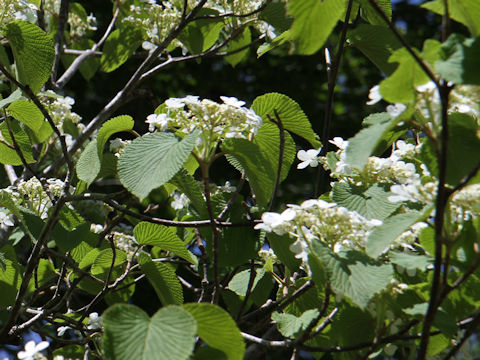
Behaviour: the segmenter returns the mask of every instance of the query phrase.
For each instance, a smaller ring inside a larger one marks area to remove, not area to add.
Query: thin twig
[[[37,241],[28,259],[25,271],[23,275],[21,284],[16,296],[15,302],[11,309],[8,320],[5,322],[0,334],[0,338],[5,338],[16,321],[18,317],[22,307],[23,300],[25,296],[34,271],[37,267],[42,249],[46,242],[49,240],[51,232],[59,219],[59,214],[65,203],[63,197],[60,197],[55,205],[53,206],[51,214],[43,228]]]
[[[376,2],[375,0],[367,0],[378,14],[384,21],[395,36],[398,39],[411,55],[426,74],[436,85],[439,89],[440,83],[438,77],[434,73],[427,63],[421,58],[417,54],[415,51],[395,27],[391,20],[388,17],[382,9]]]
[[[91,49],[84,51],[77,57],[63,74],[58,81],[54,84],[57,89],[61,89],[70,81],[73,76],[79,69],[82,64],[91,57],[95,55],[100,47],[101,47],[108,37],[112,31],[119,14],[119,7],[117,7],[109,24],[105,32],[102,37],[97,43],[93,45]]]
[[[350,17],[353,4],[353,0],[349,0],[345,17],[344,23],[343,23],[341,36],[337,52],[333,60],[333,64],[328,64],[331,60],[327,48],[326,53],[326,57],[328,81],[328,95],[325,113],[322,136],[322,147],[320,155],[322,156],[326,155],[329,147],[328,142],[330,135],[333,112],[334,93],[337,81],[338,73],[345,44],[346,36]],[[317,172],[317,180],[315,184],[315,197],[319,196],[320,192],[324,190],[324,186],[326,179],[327,173],[323,166],[319,166]]]
[[[58,68],[63,51],[63,45],[65,42],[65,27],[67,22],[69,9],[70,0],[61,0],[58,19],[58,24],[56,37],[55,44],[55,56],[52,71],[51,77],[52,83],[55,83],[57,74]]]
[[[150,66],[157,58],[192,20],[201,8],[203,7],[207,0],[200,0],[197,4],[178,25],[174,27],[158,47],[152,52],[149,55],[136,70],[124,86],[87,125],[84,130],[74,141],[68,149],[70,155],[75,153],[92,134],[121,104],[122,100],[133,90],[139,85],[142,75],[149,70]],[[63,163],[64,159],[59,159],[44,170],[45,175],[55,172]]]
[[[203,19],[210,20],[220,19],[228,17],[235,17],[240,18],[249,17],[258,13],[264,10],[272,0],[266,0],[264,4],[263,4],[258,8],[248,13],[242,14],[237,14],[233,12],[229,12],[221,14],[215,15],[204,15],[196,17],[195,17],[194,21]]]

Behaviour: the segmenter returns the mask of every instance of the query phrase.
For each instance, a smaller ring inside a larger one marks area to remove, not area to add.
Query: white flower
[[[149,131],[154,131],[156,127],[162,131],[168,130],[167,129],[169,124],[169,120],[167,116],[167,114],[163,113],[159,114],[152,114],[148,116],[147,117],[146,123],[150,124],[149,125]]]
[[[380,93],[380,86],[378,85],[376,85],[370,89],[369,94],[369,99],[371,99],[367,102],[365,103],[368,105],[372,105],[377,103],[382,100],[382,97]]]
[[[303,169],[307,167],[308,166],[317,167],[319,163],[318,160],[318,155],[320,152],[321,148],[317,150],[315,149],[311,149],[307,151],[301,150],[297,153],[297,158],[302,161],[302,162],[297,165],[297,169]]]
[[[241,108],[246,103],[243,101],[241,101],[234,97],[232,97],[220,96],[220,99],[226,104],[237,108]]]
[[[68,326],[61,326],[57,328],[57,333],[59,337],[62,337],[68,329],[72,329]]]
[[[343,139],[344,138],[338,137],[334,137],[333,140],[329,140],[329,142],[333,144],[339,148],[339,149],[344,150],[346,149],[348,145],[348,141]]]
[[[176,210],[178,210],[182,209],[190,203],[189,199],[185,194],[176,192],[173,195],[174,199],[171,203],[172,208]]]
[[[34,340],[27,342],[25,345],[25,350],[23,351],[19,351],[17,355],[20,360],[33,360],[35,359],[35,355],[45,349],[50,345],[47,341],[43,341],[37,344],[36,345]]]
[[[14,226],[14,224],[12,220],[10,215],[7,214],[4,210],[0,210],[0,223],[1,225],[10,226]]]
[[[428,92],[436,89],[436,86],[434,82],[432,81],[427,82],[427,83],[420,86],[417,86],[416,89],[419,92]]]
[[[279,235],[283,235],[286,232],[284,228],[286,224],[288,228],[288,223],[295,218],[296,214],[295,210],[289,208],[284,211],[280,214],[272,212],[266,212],[262,214],[262,219],[263,223],[257,224],[255,227],[256,230],[264,230],[268,232],[273,232]]]
[[[101,318],[98,314],[97,312],[94,312],[89,314],[89,320],[87,323],[87,329],[92,330],[99,329],[102,327],[102,323]]]
[[[168,108],[172,110],[176,110],[183,109],[185,105],[185,102],[182,100],[184,99],[176,98],[170,98],[166,100],[165,103]]]
[[[387,113],[389,114],[393,117],[397,117],[407,109],[406,105],[399,103],[394,104],[396,105],[388,105],[386,109]]]

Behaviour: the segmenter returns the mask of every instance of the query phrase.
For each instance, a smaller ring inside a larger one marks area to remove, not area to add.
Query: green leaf
[[[4,121],[0,126],[0,131],[4,138],[5,142],[0,142],[0,163],[14,165],[23,165],[21,158],[18,156],[16,151],[13,147],[13,142],[8,131],[7,125]],[[32,154],[31,145],[28,135],[22,130],[18,124],[14,122],[10,122],[15,139],[27,163],[34,163],[35,161]],[[9,144],[10,146],[5,145]]]
[[[340,294],[347,297],[360,308],[365,309],[371,299],[387,287],[393,277],[392,265],[374,261],[363,253],[355,250],[349,250],[338,253],[340,254],[335,253],[327,246],[317,239],[312,242],[312,255],[317,257],[326,270],[332,289],[336,294]]]
[[[478,127],[477,122],[474,118],[467,114],[457,113],[449,114],[449,142],[447,158],[447,167],[446,182],[452,185],[457,185],[461,179],[473,170],[480,160],[480,140],[478,136]]]
[[[15,91],[11,93],[8,97],[2,100],[0,100],[0,108],[2,108],[7,105],[17,100],[22,98],[22,92],[20,89],[16,89]]]
[[[288,234],[280,236],[274,233],[270,233],[266,235],[270,244],[270,245],[274,251],[280,261],[287,266],[292,273],[296,271],[299,267],[301,263],[300,259],[295,258],[295,254],[289,248],[295,241],[288,236]]]
[[[367,163],[368,159],[383,140],[384,136],[396,127],[398,123],[402,120],[401,116],[394,118],[385,112],[371,115],[364,120],[366,122],[373,119],[376,121],[371,125],[364,128],[360,131],[352,138],[349,141],[346,151],[346,162],[354,168],[362,170]]]
[[[392,263],[399,265],[407,269],[418,269],[424,272],[427,266],[433,263],[433,258],[428,256],[422,255],[416,255],[404,252],[391,251],[388,255]]]
[[[272,320],[276,322],[279,331],[283,336],[293,338],[300,334],[304,330],[305,330],[312,321],[318,316],[319,312],[317,309],[312,309],[304,312],[300,317],[290,314],[280,313],[276,312],[272,313]]]
[[[257,97],[252,104],[252,109],[260,116],[261,116],[264,122],[270,122],[267,116],[267,114],[276,121],[275,110],[276,110],[282,122],[284,129],[289,131],[301,137],[310,142],[313,147],[317,148],[321,146],[318,136],[315,134],[307,117],[300,107],[297,102],[285,95],[277,93],[267,93],[267,94]]]
[[[245,346],[242,335],[235,322],[226,311],[216,305],[206,303],[194,304],[184,304],[182,308],[189,312],[195,319],[197,323],[197,334],[211,347],[220,350],[227,355],[227,360],[241,360],[244,358]]]
[[[227,158],[238,171],[244,169],[250,185],[256,197],[257,203],[261,206],[265,206],[270,200],[273,191],[276,174],[269,161],[264,158],[258,145],[245,139],[228,139],[222,143],[222,150],[227,154]],[[232,158],[237,161],[232,161]]]
[[[264,20],[275,28],[275,33],[282,33],[290,28],[293,21],[293,19],[287,15],[286,3],[282,2],[269,2],[260,14],[260,19]]]
[[[114,133],[131,130],[135,124],[131,116],[125,115],[121,115],[106,121],[102,126],[98,132],[97,138],[90,142],[82,153],[77,163],[76,171],[78,177],[89,185],[96,179],[101,169],[104,148],[107,141]]]
[[[81,154],[76,166],[76,172],[79,179],[84,181],[87,183],[87,187],[95,180],[101,168],[101,165],[98,153],[98,148],[97,141],[98,140],[94,139],[87,145]]]
[[[190,313],[178,306],[167,306],[162,308],[150,318],[143,310],[133,305],[119,304],[111,307],[104,312],[102,318],[105,328],[104,341],[106,360],[150,360],[154,359],[171,360],[187,360],[193,351],[197,326],[196,321]]]
[[[250,278],[251,270],[247,269],[249,270],[244,270],[236,274],[231,280],[228,285],[228,289],[234,292],[238,295],[243,297],[246,296],[248,289],[248,285]],[[265,274],[265,271],[261,268],[257,268],[259,269],[255,269],[255,277],[251,289],[252,293],[256,287]]]
[[[6,261],[5,256],[3,252],[0,252],[0,270],[4,271],[5,273],[6,269]]]
[[[45,122],[45,119],[42,113],[38,108],[32,101],[24,100],[17,100],[8,106],[7,110],[12,117],[28,126],[31,129],[36,132],[40,130]],[[54,130],[50,129],[50,133]]]
[[[168,181],[177,173],[188,158],[194,146],[196,140],[199,134],[198,129],[179,141],[172,133],[150,133],[136,139],[126,147],[118,162],[118,171],[120,180],[127,189],[142,200],[147,197],[150,191],[164,184]]]
[[[189,23],[179,35],[179,39],[188,49],[190,53],[197,54],[207,50],[215,44],[219,37],[220,33],[224,26],[224,23],[218,19],[202,19]],[[220,13],[216,10],[204,8],[198,12],[197,16],[215,16]]]
[[[247,56],[249,51],[249,47],[247,47],[251,42],[251,34],[250,30],[247,26],[242,33],[242,34],[235,38],[230,42],[226,51],[229,52],[234,51],[243,47],[246,47],[244,50],[238,52],[231,55],[225,57],[226,61],[233,67],[234,67],[239,63]]]
[[[270,165],[275,174],[275,178],[276,178],[278,170],[280,142],[280,132],[277,125],[270,123],[264,123],[255,137],[253,142],[258,145],[264,158],[270,162]],[[284,144],[284,149],[280,181],[281,182],[286,178],[293,163],[296,157],[296,148],[295,143],[289,133],[284,131],[284,135],[285,139]]]
[[[145,254],[141,254],[138,259],[142,271],[147,277],[154,289],[163,305],[176,304],[183,304],[183,294],[182,287],[174,272],[171,267],[160,262],[154,262]]]
[[[96,276],[105,280],[111,267],[118,271],[118,275],[122,274],[120,268],[123,268],[126,262],[127,258],[126,253],[117,249],[115,252],[115,259],[113,259],[113,253],[111,249],[104,249],[99,252],[92,264],[91,269],[91,273]],[[111,275],[110,281],[114,281],[115,276]]]
[[[427,83],[430,79],[406,48],[400,48],[393,53],[389,60],[392,63],[399,63],[398,67],[392,75],[380,82],[380,92],[383,98],[388,101],[394,103],[402,103],[406,104],[415,100],[416,92],[416,87]],[[421,54],[416,52],[422,58],[433,68],[433,64],[440,58],[440,49],[441,45],[438,41],[432,40],[426,40]]]
[[[342,344],[342,346],[347,346],[356,345],[363,342],[372,342],[376,334],[375,320],[368,311],[361,311],[356,307],[348,304],[344,304],[335,317],[335,321],[332,322],[329,335],[330,341],[336,344]]]
[[[475,0],[460,0],[462,1],[454,0],[448,0],[448,8],[449,16],[456,21],[461,23],[468,28],[472,36],[476,36],[480,35],[480,3]],[[420,5],[423,7],[443,16],[444,12],[444,0],[436,0]]]
[[[411,226],[418,222],[423,218],[424,214],[418,211],[410,211],[410,212],[392,216],[386,219],[382,225],[373,230],[368,237],[366,246],[367,254],[375,258],[384,252],[394,241],[394,240]]]
[[[45,82],[49,79],[54,60],[55,54],[53,43],[50,36],[37,26],[27,22],[19,20],[6,25],[6,35],[11,46],[18,74],[18,78],[21,83],[30,87],[34,93],[40,91]]]
[[[471,38],[467,39],[461,35],[453,34],[442,46],[442,58],[435,63],[435,70],[445,79],[460,84],[480,85],[480,73],[476,59],[480,57],[480,38]]]
[[[188,197],[196,211],[198,212],[201,217],[206,218],[208,217],[208,212],[201,188],[199,182],[195,180],[193,176],[183,167],[169,182],[169,184],[172,184],[177,187],[179,191],[183,193]]]
[[[182,240],[178,237],[173,229],[162,225],[145,222],[141,222],[135,226],[133,232],[136,239],[140,245],[149,245],[156,246],[166,251],[170,251],[195,265],[198,263],[196,258],[186,247]]]
[[[391,31],[385,31],[384,27],[377,25],[361,24],[348,33],[348,39],[352,46],[357,48],[376,65],[378,69],[388,75],[392,74],[398,65],[388,62],[388,60],[395,50],[399,49],[402,45]]]
[[[108,73],[115,70],[128,60],[128,59],[141,44],[142,42],[142,31],[136,27],[132,26],[122,26],[121,28],[114,31],[109,35],[103,47],[103,53],[100,62],[100,66],[101,70]]]
[[[361,5],[361,14],[363,18],[373,25],[379,25],[386,28],[387,25],[383,19],[371,5],[368,0],[357,0]],[[390,20],[391,20],[392,13],[391,0],[377,0],[376,3],[380,7]],[[385,32],[385,30],[382,31]]]
[[[349,183],[341,182],[337,182],[333,184],[332,195],[332,200],[336,202],[339,205],[345,207],[351,211],[355,211],[361,215],[369,219],[375,219],[384,220],[394,212],[401,204],[388,201],[388,197],[393,194],[389,191],[390,184],[376,184],[368,188],[361,186],[357,186]]]
[[[292,35],[296,45],[296,52],[305,55],[310,55],[315,53],[322,47],[338,21],[342,19],[346,9],[346,0],[325,0],[321,1],[313,0],[291,0],[289,3],[289,13],[293,16],[294,20],[291,30]]]
[[[23,274],[23,270],[16,257],[15,250],[11,245],[5,245],[2,249],[2,253],[4,260],[4,266],[0,270],[0,287],[2,290],[2,296],[0,296],[0,309],[13,305],[18,291],[22,282]]]

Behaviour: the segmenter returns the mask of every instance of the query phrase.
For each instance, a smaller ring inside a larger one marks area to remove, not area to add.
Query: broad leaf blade
[[[376,258],[392,244],[396,238],[423,217],[423,213],[416,211],[409,211],[411,212],[395,215],[385,220],[383,224],[372,231],[367,240],[367,245],[366,247],[368,255]]]
[[[197,259],[187,249],[183,242],[172,229],[162,225],[145,222],[141,222],[136,225],[133,232],[136,239],[140,245],[149,245],[156,246],[166,251],[170,251],[195,265],[198,263]]]
[[[163,305],[176,304],[183,304],[183,294],[182,287],[173,270],[169,266],[159,262],[153,262],[148,255],[141,254],[138,260],[142,270],[153,287]]]
[[[388,75],[392,74],[397,67],[398,66],[388,61],[393,52],[401,47],[401,43],[397,39],[390,31],[385,31],[384,27],[377,25],[361,24],[353,30],[349,32],[348,37],[351,44],[356,47],[368,58],[383,72]]]
[[[150,191],[164,184],[168,181],[180,170],[190,154],[193,148],[199,133],[197,130],[190,134],[180,141],[172,134],[168,133],[150,133],[136,139],[129,145],[125,149],[119,160],[118,165],[119,178],[123,185],[131,192],[142,200],[147,197]]]
[[[22,84],[30,87],[34,93],[40,91],[45,82],[49,79],[50,76],[55,54],[53,43],[50,36],[49,36],[37,26],[27,22],[19,20],[8,24],[6,27],[6,35],[9,41],[14,57],[18,73],[19,80]]]
[[[277,112],[283,125],[284,129],[289,131],[301,137],[310,142],[313,147],[318,148],[321,144],[318,139],[318,137],[313,130],[307,117],[297,102],[285,95],[277,93],[269,93],[264,95],[257,97],[252,104],[252,108],[257,114],[263,118],[264,122],[269,122],[267,114],[276,121],[275,111]]]
[[[295,40],[297,53],[305,55],[311,55],[321,48],[337,23],[345,12],[346,4],[346,0],[325,0],[321,1],[313,0],[291,0],[289,3],[289,13],[293,16],[294,20],[291,30],[292,35]]]
[[[196,320],[198,328],[198,334],[209,346],[219,350],[226,354],[228,360],[241,360],[244,358],[245,346],[242,335],[235,322],[225,310],[215,305],[206,303],[196,304],[186,304],[182,307],[191,314]]]
[[[112,32],[107,39],[103,48],[103,54],[100,60],[100,66],[102,71],[107,72],[111,72],[115,70],[128,60],[128,59],[133,53],[142,43],[142,34],[141,30],[133,26],[123,26],[123,27]]]
[[[187,360],[192,353],[195,340],[195,335],[197,328],[196,322],[190,313],[178,306],[168,306],[161,309],[151,318],[141,309],[133,305],[119,304],[113,306],[106,310],[102,317],[105,328],[104,342],[106,359],[111,360],[129,360],[133,359],[142,360],[162,359],[169,360]]]
[[[355,304],[364,310],[371,299],[378,293],[384,290],[390,283],[390,281],[393,277],[393,270],[392,265],[374,261],[363,253],[355,250],[348,250],[338,254],[335,253],[329,248],[318,240],[312,242],[312,252],[310,256],[316,256],[326,270],[332,289],[336,294],[340,294],[346,296]]]

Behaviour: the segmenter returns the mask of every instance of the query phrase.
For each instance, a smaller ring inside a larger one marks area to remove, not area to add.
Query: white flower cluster
[[[146,34],[148,38],[142,45],[145,50],[152,50],[164,40],[170,32],[180,21],[183,11],[171,2],[167,1],[159,2],[159,5],[153,0],[149,1],[144,1],[138,6],[134,5],[130,5],[130,15],[122,19],[123,23],[131,24],[143,30]],[[175,39],[173,42],[174,45],[179,46],[186,51],[185,47],[179,40]]]
[[[51,201],[42,186],[39,180],[35,178],[32,178],[27,181],[21,181],[18,185],[9,187],[5,189],[3,189],[16,204],[21,205],[29,209],[44,219],[48,217],[48,211],[52,205]],[[47,179],[47,185],[49,190],[53,196],[58,197],[61,195],[64,187],[64,183],[61,179]],[[5,221],[4,219],[4,224],[8,224]]]
[[[1,28],[8,23],[17,20],[22,20],[34,23],[37,21],[37,6],[33,4],[26,0],[0,0],[0,28]]]
[[[86,19],[84,19],[78,15],[70,11],[67,21],[70,27],[70,39],[79,38],[83,37],[90,31],[97,31],[97,22],[96,17],[92,14],[88,15]]]
[[[448,112],[452,113],[456,112],[468,114],[479,120],[480,112],[480,86],[462,85],[456,85],[450,93],[449,102],[449,107]],[[441,104],[440,96],[434,82],[429,82],[416,88],[418,94],[416,106],[427,121],[433,122],[433,124],[440,124]]]
[[[174,190],[173,195],[173,200],[171,203],[171,207],[176,210],[180,210],[188,206],[190,202],[189,198],[184,194]]]
[[[86,35],[88,31],[93,31],[97,30],[97,20],[93,14],[87,15],[79,14],[70,10],[68,17],[67,22],[69,26],[69,39],[73,40],[76,38],[80,38]],[[43,8],[45,12],[46,18],[47,31],[50,32],[54,29],[49,28],[52,24],[56,24],[56,21],[51,21],[53,17],[58,19],[61,4],[61,0],[43,0]]]
[[[187,134],[192,132],[196,129],[202,130],[199,140],[199,145],[203,144],[204,154],[197,154],[207,160],[214,152],[218,143],[227,138],[247,138],[251,140],[258,131],[262,124],[262,118],[252,110],[244,107],[245,102],[240,101],[233,97],[221,97],[223,105],[208,99],[201,100],[196,96],[189,95],[183,98],[171,98],[165,101],[164,106],[160,108],[161,113],[152,114],[147,117],[147,121],[150,131],[157,129],[161,131],[171,130],[181,132]]]
[[[180,23],[184,9],[183,8],[183,1],[169,1],[141,0],[141,3],[137,5],[130,5],[130,15],[122,19],[122,23],[129,23],[143,30],[147,37],[142,46],[145,50],[151,51],[165,39],[173,28]],[[203,7],[218,11],[221,14],[232,13],[239,15],[249,14],[256,11],[264,4],[265,0],[235,0],[231,1],[221,0],[209,0]],[[242,23],[248,22],[257,29],[260,33],[265,34],[272,39],[276,37],[275,30],[272,26],[264,21],[258,19],[258,13],[251,16],[234,17],[234,24],[224,23],[228,27],[232,25],[237,27]],[[186,46],[177,39],[172,42],[176,47],[181,47],[184,54],[187,52]],[[196,5],[196,1],[192,0],[188,0],[187,5],[188,10],[193,9]]]
[[[120,157],[127,145],[131,143],[131,140],[125,140],[118,138],[114,138],[116,139],[110,140],[109,150],[113,153],[114,153],[116,157]]]
[[[273,232],[279,235],[288,234],[297,240],[290,248],[296,255],[296,257],[302,259],[305,265],[308,259],[309,247],[312,240],[316,239],[325,243],[336,252],[346,248],[364,249],[367,237],[375,227],[380,226],[383,222],[375,219],[369,220],[360,215],[356,211],[351,211],[334,203],[329,203],[323,200],[319,200],[311,199],[304,202],[300,205],[289,204],[287,209],[281,213],[267,212],[262,215],[262,223],[256,225],[255,229],[269,232]]]

